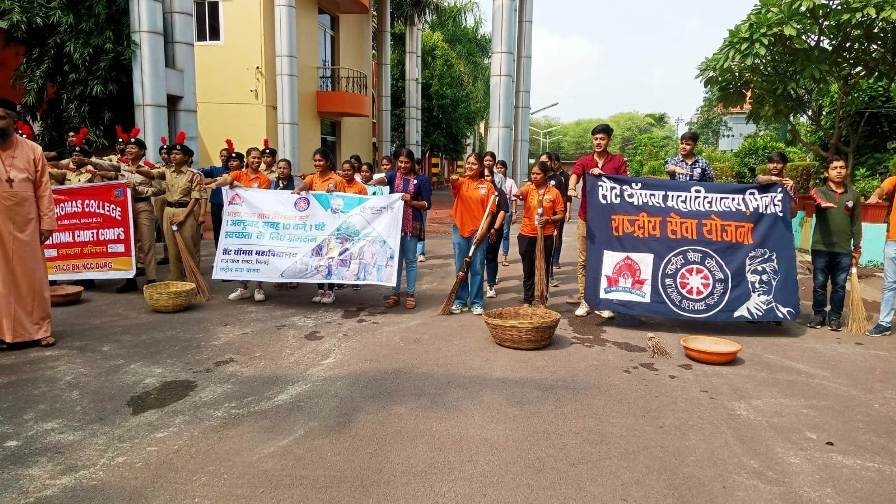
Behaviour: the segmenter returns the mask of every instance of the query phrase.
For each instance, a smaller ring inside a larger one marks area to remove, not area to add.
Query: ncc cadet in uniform
[[[80,132],[75,136],[74,145],[71,150],[69,159],[58,163],[61,169],[50,169],[48,172],[51,181],[58,185],[74,185],[92,183],[101,180],[96,171],[91,165],[92,151],[85,143],[88,133],[87,128],[81,128]]]
[[[263,147],[261,150],[262,162],[261,171],[272,181],[277,178],[277,171],[276,167],[277,161],[277,156],[278,152],[276,148],[270,146],[269,139],[265,138],[263,141]]]
[[[162,221],[162,226],[170,257],[170,280],[183,282],[186,278],[183,263],[172,226],[177,226],[177,231],[181,236],[187,250],[196,265],[199,265],[199,255],[202,200],[207,199],[207,194],[202,182],[202,175],[188,167],[194,155],[194,151],[185,144],[186,136],[185,132],[178,132],[175,143],[168,148],[171,164],[151,170],[143,168],[137,169],[137,173],[145,177],[165,181],[166,189],[166,206]]]
[[[125,144],[125,158],[123,162],[113,163],[94,159],[97,169],[107,172],[100,174],[105,178],[123,180],[131,190],[138,259],[143,264],[144,272],[138,271],[134,278],[128,279],[115,290],[119,293],[131,292],[139,289],[135,277],[145,272],[147,284],[157,282],[155,246],[155,214],[151,198],[161,195],[163,191],[152,179],[138,173],[139,170],[149,170],[153,165],[145,160],[146,144],[138,135],[140,130],[135,127]]]

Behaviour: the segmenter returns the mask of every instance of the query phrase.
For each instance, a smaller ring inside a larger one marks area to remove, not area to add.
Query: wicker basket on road
[[[560,319],[560,313],[544,308],[522,306],[518,307],[497,308],[487,311],[482,315],[494,341],[499,345],[510,348],[519,349],[539,349],[549,345],[559,323]]]
[[[144,298],[151,309],[157,312],[169,313],[178,312],[184,310],[196,299],[197,293],[196,286],[188,282],[164,281],[151,284],[144,287]]]

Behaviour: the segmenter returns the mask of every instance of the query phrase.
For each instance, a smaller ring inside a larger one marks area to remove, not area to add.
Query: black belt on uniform
[[[187,208],[189,204],[189,201],[178,201],[170,202],[170,201],[165,204],[169,208],[181,208],[179,209]]]
[[[137,203],[144,202],[149,202],[151,201],[151,197],[134,197],[133,200],[133,202]]]

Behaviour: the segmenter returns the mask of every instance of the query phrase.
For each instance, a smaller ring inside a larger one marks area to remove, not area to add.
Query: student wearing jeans
[[[812,304],[813,314],[808,325],[811,328],[820,328],[826,323],[831,331],[840,331],[842,327],[842,315],[845,299],[846,282],[853,262],[857,262],[861,252],[861,242],[862,234],[859,197],[853,188],[847,185],[848,170],[845,161],[834,155],[826,163],[826,180],[824,185],[816,189],[820,197],[832,205],[826,207],[816,203],[816,222],[812,237],[811,253],[813,269],[813,299]],[[830,297],[828,300],[828,283],[830,283]]]
[[[452,217],[455,224],[452,228],[453,243],[456,271],[460,273],[466,256],[474,243],[478,243],[471,257],[470,269],[457,291],[454,304],[450,309],[451,313],[458,314],[468,309],[475,315],[481,315],[484,311],[483,277],[486,247],[482,242],[488,229],[479,230],[481,220],[486,212],[495,213],[496,207],[495,203],[489,204],[496,192],[493,185],[484,179],[484,165],[482,156],[475,152],[467,155],[464,176],[453,175],[450,179],[451,189],[455,199],[452,208]]]
[[[508,200],[507,214],[504,219],[503,234],[501,245],[501,249],[503,257],[501,265],[505,267],[509,267],[508,257],[510,242],[510,232],[516,205],[515,201],[515,196],[518,191],[518,187],[516,183],[512,178],[507,176],[507,164],[505,160],[498,160],[495,165],[495,169],[496,173],[504,176],[506,180],[505,185],[503,188]]]

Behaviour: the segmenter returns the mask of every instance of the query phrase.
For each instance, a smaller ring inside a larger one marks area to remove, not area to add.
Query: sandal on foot
[[[404,305],[406,309],[414,309],[416,306],[415,294],[407,294],[405,299],[405,303]]]
[[[38,345],[41,347],[51,347],[55,345],[56,343],[55,339],[51,336],[47,336],[38,340]]]
[[[400,304],[400,294],[394,293],[385,298],[384,305],[387,308],[394,308]]]
[[[506,256],[505,256],[501,264],[502,266],[506,267],[510,266],[510,263],[508,261]]]

